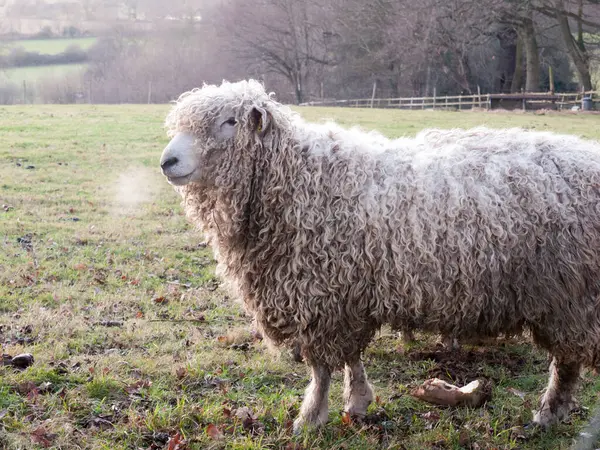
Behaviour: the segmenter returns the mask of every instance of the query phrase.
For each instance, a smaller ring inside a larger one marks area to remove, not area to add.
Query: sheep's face
[[[239,159],[240,155],[232,156],[236,152],[242,151],[264,136],[268,129],[271,121],[271,115],[264,107],[256,105],[256,101],[232,96],[224,101],[222,97],[215,97],[213,89],[204,88],[197,91],[192,91],[177,104],[167,119],[172,139],[163,152],[160,163],[163,173],[172,185],[181,186],[194,182],[207,187],[214,186],[219,168],[225,166],[224,162]],[[207,89],[207,93],[202,92]]]
[[[182,127],[174,136],[163,152],[161,159],[161,170],[172,185],[179,186],[194,182],[206,185],[211,184],[220,158],[233,143],[237,132],[238,124],[235,113],[231,108],[226,108],[214,118],[206,118],[204,127]]]

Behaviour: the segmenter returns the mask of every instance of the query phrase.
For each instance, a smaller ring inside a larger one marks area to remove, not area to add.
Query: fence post
[[[459,102],[458,100],[459,105],[458,106],[458,110],[461,111],[462,107],[462,93],[461,96],[460,94],[458,98]]]
[[[377,80],[374,80],[373,84],[372,95],[371,100],[370,107],[373,108],[374,101],[376,94],[377,84]]]
[[[434,85],[433,92],[433,107],[431,107],[435,110],[436,101],[436,97],[437,91],[436,93],[436,88]]]
[[[481,90],[479,85],[477,86],[478,98],[478,103],[480,109],[482,107],[481,100]]]
[[[26,80],[23,80],[23,104],[25,104],[28,102],[26,101],[27,95],[27,91]]]
[[[152,83],[151,79],[148,83],[148,94],[147,103],[149,104],[151,103],[152,91]]]
[[[445,107],[447,110],[448,106],[448,97],[446,94],[445,99]]]

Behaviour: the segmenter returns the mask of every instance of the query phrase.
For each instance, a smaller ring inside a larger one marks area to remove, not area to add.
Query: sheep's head
[[[273,125],[273,111],[277,104],[257,81],[251,80],[234,83],[223,82],[220,86],[210,85],[182,94],[166,119],[166,124],[171,141],[163,152],[160,163],[163,173],[173,185],[182,186],[192,182],[207,186],[214,185],[220,168],[231,164],[241,159],[243,155],[234,155],[254,146],[263,139]]]

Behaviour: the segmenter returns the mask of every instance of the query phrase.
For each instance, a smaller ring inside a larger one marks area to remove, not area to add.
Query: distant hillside
[[[30,36],[44,32],[59,35],[65,34],[65,30],[75,28],[83,33],[92,34],[100,33],[109,29],[117,23],[129,22],[128,26],[138,29],[150,29],[143,14],[139,14],[124,2],[107,0],[101,1],[67,0],[0,0],[0,35],[17,35]]]

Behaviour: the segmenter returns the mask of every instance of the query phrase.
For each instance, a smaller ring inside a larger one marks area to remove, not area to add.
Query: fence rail
[[[544,108],[561,110],[570,109],[576,106],[582,109],[593,109],[594,103],[600,103],[600,91],[588,91],[575,93],[528,93],[506,94],[483,94],[448,96],[384,98],[369,98],[342,100],[327,100],[302,103],[301,106],[330,106],[364,108],[427,109],[470,109],[474,108],[495,109],[520,109],[527,110]],[[590,99],[585,106],[583,101],[584,98]]]

